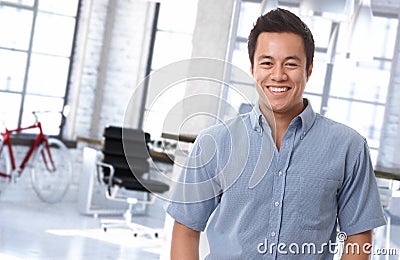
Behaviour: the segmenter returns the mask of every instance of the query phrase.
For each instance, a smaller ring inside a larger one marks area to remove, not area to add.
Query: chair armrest
[[[97,169],[97,178],[99,183],[104,183],[104,177],[103,170],[100,168],[103,167],[109,168],[110,171],[107,185],[107,191],[110,196],[111,196],[111,189],[113,185],[113,181],[115,170],[113,166],[113,165],[106,163],[102,162],[98,162],[96,163]]]

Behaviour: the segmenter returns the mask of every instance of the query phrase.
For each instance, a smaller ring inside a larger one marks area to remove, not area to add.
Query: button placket
[[[279,234],[281,223],[282,211],[281,202],[283,199],[284,189],[283,180],[284,179],[279,176],[283,176],[283,171],[279,170],[277,175],[274,176],[274,186],[280,188],[274,189],[272,200],[272,205],[273,209],[271,212],[270,226],[272,230],[271,230],[270,234],[271,242],[276,243],[278,243],[279,238]]]
[[[290,156],[292,152],[294,139],[294,132],[292,127],[284,138],[278,157],[278,164],[279,166],[277,174],[274,175],[274,190],[272,199],[273,209],[271,212],[271,217],[274,217],[270,221],[270,226],[271,230],[270,235],[271,242],[278,243],[279,241],[279,233],[281,229],[282,213],[282,204],[284,197],[285,183],[285,177],[287,169]]]

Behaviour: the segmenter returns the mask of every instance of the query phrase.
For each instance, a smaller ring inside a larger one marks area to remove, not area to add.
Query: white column
[[[381,133],[379,153],[377,163],[380,166],[392,168],[400,168],[399,152],[398,150],[400,146],[400,27],[399,25],[397,35],[397,40],[393,59],[391,77],[389,85],[388,94],[386,103],[384,120]]]

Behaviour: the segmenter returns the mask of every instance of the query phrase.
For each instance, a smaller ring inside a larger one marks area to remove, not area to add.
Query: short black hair
[[[252,68],[254,65],[254,55],[258,37],[262,32],[288,32],[296,34],[302,37],[304,44],[307,62],[306,63],[306,70],[307,72],[313,62],[314,55],[315,49],[315,45],[312,33],[308,27],[298,16],[287,10],[280,8],[272,10],[258,18],[248,38],[248,52],[250,61]]]

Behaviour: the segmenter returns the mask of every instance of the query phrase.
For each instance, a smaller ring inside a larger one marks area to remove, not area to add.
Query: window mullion
[[[35,27],[38,10],[38,4],[39,4],[38,0],[34,1],[33,13],[31,31],[28,49],[27,52],[27,57],[25,71],[24,79],[23,84],[23,88],[21,94],[21,101],[19,115],[17,127],[21,127],[22,123],[23,109],[25,100],[28,81],[28,77],[29,73],[31,56],[32,54],[32,50],[34,34]]]

